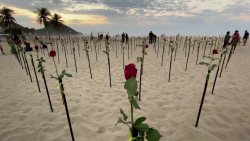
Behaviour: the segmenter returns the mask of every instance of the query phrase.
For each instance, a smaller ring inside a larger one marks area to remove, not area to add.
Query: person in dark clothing
[[[122,41],[124,44],[125,35],[123,31],[122,37]]]
[[[19,39],[19,37],[15,34],[13,34],[14,37],[14,41],[18,41]]]
[[[30,47],[30,43],[27,43],[26,48],[25,46],[25,51],[28,52],[29,51],[33,51],[33,48]]]
[[[108,34],[106,34],[106,35],[106,39],[108,42],[109,38]]]
[[[224,38],[224,43],[223,48],[225,48],[229,42],[231,37],[230,34],[230,32],[228,31]]]
[[[152,30],[151,32],[150,30],[149,37],[149,44],[152,44],[153,36]]]
[[[248,37],[249,39],[249,34],[247,30],[246,30],[244,35],[243,38],[243,46],[245,46],[247,42]]]
[[[128,40],[129,38],[127,33],[125,33],[126,43],[128,43]]]

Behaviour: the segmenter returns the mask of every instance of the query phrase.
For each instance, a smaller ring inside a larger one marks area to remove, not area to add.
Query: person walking
[[[246,30],[244,35],[243,38],[243,46],[245,46],[247,42],[248,37],[249,39],[249,34],[247,30]]]
[[[223,48],[227,47],[228,42],[229,43],[231,36],[230,37],[230,32],[228,31],[224,38],[224,43]]]
[[[122,41],[124,44],[125,35],[123,31],[122,37]]]
[[[150,30],[149,37],[149,44],[152,44],[153,36],[152,30],[151,32]]]
[[[233,35],[233,38],[231,42],[233,44],[234,50],[235,51],[237,44],[239,40],[239,34],[237,29]]]
[[[127,33],[125,33],[126,43],[128,43],[128,40],[129,38]]]

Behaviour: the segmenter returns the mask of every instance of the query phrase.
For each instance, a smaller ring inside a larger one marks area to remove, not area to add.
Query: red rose
[[[16,41],[16,44],[20,45],[21,43],[21,41]]]
[[[144,43],[144,41],[141,42]]]
[[[52,50],[50,52],[50,56],[53,57],[57,56],[56,55],[56,51]]]
[[[213,54],[218,54],[218,52],[215,48],[213,51]]]
[[[229,45],[231,45],[231,43],[226,44]]]
[[[88,44],[88,42],[85,43]]]
[[[173,41],[170,42],[173,43]]]
[[[39,48],[39,46],[35,45],[35,49],[38,50]]]
[[[135,64],[132,63],[128,65],[125,65],[124,75],[126,80],[127,80],[132,77],[136,78],[137,73],[137,69],[135,68]]]
[[[27,45],[27,42],[24,42],[24,45]]]
[[[110,44],[109,41],[108,44]]]
[[[150,46],[146,45],[145,44],[145,48],[148,48]]]

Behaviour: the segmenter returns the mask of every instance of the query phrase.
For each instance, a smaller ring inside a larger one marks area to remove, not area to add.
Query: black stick
[[[69,126],[72,139],[72,141],[75,141],[73,131],[71,124],[71,122],[68,109],[66,97],[64,92],[64,88],[62,82],[62,81],[59,77],[59,82],[61,85],[61,91],[60,89],[63,100],[64,104],[67,117],[68,123]]]
[[[42,74],[42,78],[43,78],[46,90],[49,102],[51,110],[51,112],[53,112],[53,108],[51,102],[49,93],[47,85],[45,76],[43,75],[45,74]]]
[[[129,59],[129,43],[127,44],[128,46],[128,61]]]
[[[124,68],[124,48],[125,50],[124,46],[122,50],[123,50],[123,70]]]
[[[110,87],[112,87],[111,84],[111,75],[110,64],[109,53],[107,54],[108,56],[108,60],[109,72],[110,85]]]
[[[67,58],[66,51],[65,52],[65,56],[67,68],[68,68]],[[65,51],[65,47],[64,45],[64,49]]]
[[[221,69],[220,76],[219,76],[221,79],[221,76],[223,69],[226,56],[226,55],[225,53],[224,57]]]
[[[226,69],[232,55],[233,49],[233,44],[232,44],[228,58],[225,68]]]
[[[141,87],[142,75],[142,71],[143,65],[142,61],[144,60],[141,60],[141,64],[140,73],[140,77],[139,90],[139,101],[141,101]]]
[[[57,52],[58,56],[58,62],[60,65],[59,54],[58,43],[57,44],[57,50],[58,54]]]
[[[26,65],[26,63],[24,59],[23,53],[21,53],[21,54],[24,64],[27,75],[28,75],[28,71]]]
[[[175,50],[175,57],[174,57],[174,62],[176,60],[176,55],[178,50],[178,43]],[[172,54],[171,54],[172,55]],[[171,57],[172,57],[172,56]]]
[[[117,43],[115,39],[116,47],[116,59],[117,57],[117,51],[118,47],[117,49]]]
[[[157,58],[158,60],[159,48],[159,43],[158,41],[158,45],[157,54]]]
[[[205,56],[206,46],[207,48],[207,42],[206,42],[203,55],[203,60]]]
[[[218,66],[215,78],[212,90],[212,94],[213,94],[216,82],[219,70],[221,62],[221,61],[223,54],[221,54],[221,57],[220,57]]]
[[[169,78],[168,82],[170,82],[171,69],[172,59],[172,50],[171,52],[171,56],[170,63],[169,74]]]
[[[40,88],[37,76],[36,71],[34,64],[33,58],[31,54],[30,53],[31,61],[34,71],[36,80],[39,92],[40,94],[40,91],[41,93]]]
[[[163,64],[163,60],[165,49],[165,45],[164,43],[163,48],[162,58],[161,67]]]
[[[33,83],[32,78],[30,72],[28,63],[25,52],[24,51],[24,56],[27,67],[28,72],[30,77],[31,83]]]
[[[96,42],[94,46],[95,46],[95,48],[96,60],[98,62],[97,54],[96,47]]]
[[[90,62],[88,50],[87,49],[87,54],[89,66],[90,74],[92,80],[92,75]]]
[[[186,65],[185,72],[187,69],[187,68],[189,57],[190,51],[190,47],[187,48],[189,48],[188,53]]]
[[[197,49],[197,54],[196,65],[197,65],[199,53],[199,51],[200,45]]]
[[[73,46],[73,52],[75,64],[76,74],[77,72],[77,66],[75,54],[75,48]]]
[[[211,71],[212,70],[208,70],[208,74],[207,75],[205,84],[203,94],[201,101],[199,110],[197,118],[195,127],[199,126],[198,125],[201,112],[204,100],[207,88],[207,86],[208,84]]]

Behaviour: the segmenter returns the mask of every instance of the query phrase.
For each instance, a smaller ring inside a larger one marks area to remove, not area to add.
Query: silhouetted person
[[[33,48],[30,47],[30,43],[27,43],[26,47],[25,48],[26,53],[28,51],[33,51]]]
[[[108,34],[106,34],[106,35],[106,39],[108,42],[109,38]]]
[[[244,35],[243,38],[243,46],[245,46],[247,42],[248,37],[249,39],[249,34],[247,30],[246,30]]]
[[[230,40],[231,36],[230,37],[230,32],[228,31],[224,38],[224,43],[223,47],[226,47]]]
[[[124,44],[125,35],[123,31],[122,37],[122,41]]]
[[[153,36],[152,30],[151,32],[150,30],[149,37],[149,44],[152,44]]]
[[[128,40],[129,38],[127,33],[125,33],[126,43],[128,43]]]
[[[233,35],[233,38],[231,42],[232,43],[234,47],[234,52],[235,50],[240,37],[239,36],[238,30],[237,29]]]

